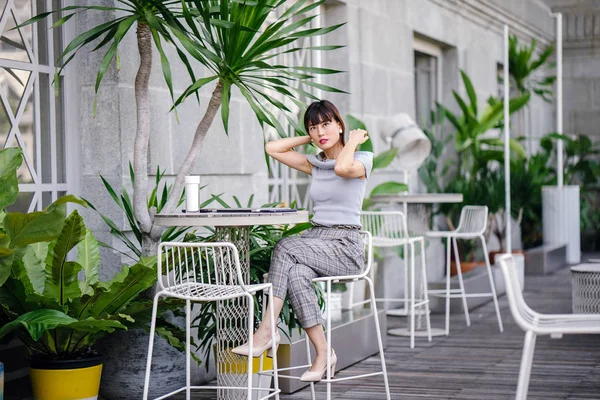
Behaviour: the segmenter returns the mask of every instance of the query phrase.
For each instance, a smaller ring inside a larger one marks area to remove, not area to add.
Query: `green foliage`
[[[443,183],[450,174],[451,168],[456,162],[452,159],[448,158],[443,162],[442,158],[445,154],[447,147],[452,139],[451,135],[446,134],[442,128],[445,118],[444,113],[439,111],[432,111],[429,116],[430,120],[429,122],[430,129],[423,129],[423,131],[431,143],[431,152],[418,171],[419,176],[427,189],[429,193],[440,193],[444,192]]]
[[[600,162],[598,158],[600,151],[600,146],[592,141],[587,135],[570,136],[553,133],[545,136],[540,143],[548,158],[553,150],[553,141],[560,140],[564,141],[564,155],[563,160],[564,184],[580,186],[580,204],[581,228],[583,236],[600,237],[600,220],[598,214],[600,203],[598,199],[598,193],[600,189]],[[598,240],[593,238],[590,250],[597,250]]]
[[[73,196],[64,196],[40,212],[24,213],[7,213],[2,207],[1,212],[5,216],[0,232],[0,319],[3,323],[0,329],[0,339],[11,333],[16,334],[28,348],[32,356],[53,359],[71,359],[93,354],[93,347],[97,340],[119,329],[142,326],[150,312],[146,301],[140,295],[153,286],[156,280],[156,257],[142,258],[134,266],[126,266],[110,281],[99,281],[100,256],[96,239],[76,210],[66,216],[66,203],[85,205],[84,201]],[[20,151],[5,149],[0,151],[0,171],[11,169],[16,177],[16,169],[22,160]],[[176,334],[178,330],[168,326],[167,330],[170,335]],[[18,188],[16,180],[7,178],[6,182],[12,182]],[[77,249],[76,262],[70,255]],[[11,202],[6,200],[4,207],[9,206]],[[184,345],[180,343],[178,349],[185,349]],[[8,192],[12,192],[15,188],[8,188]]]
[[[547,71],[554,66],[549,61],[549,60],[554,51],[553,45],[549,45],[543,49],[537,58],[533,58],[536,52],[537,43],[536,39],[532,39],[530,46],[521,46],[516,35],[511,35],[509,39],[509,73],[511,80],[511,86],[515,86],[521,95],[532,92],[539,96],[545,101],[550,103],[552,101],[553,85],[556,79],[555,75]]]
[[[129,254],[122,253],[135,261],[142,256],[142,232],[138,222],[135,217],[133,206],[131,200],[132,196],[127,187],[133,187],[135,176],[131,163],[129,165],[130,177],[130,185],[124,185],[121,191],[121,195],[117,195],[117,191],[112,186],[104,177],[100,175],[102,181],[106,190],[114,202],[124,213],[126,217],[129,228],[122,231],[114,221],[102,213],[92,204],[86,200],[86,204],[91,208],[97,212],[110,229],[110,233],[118,239],[133,253],[134,257]],[[161,212],[172,190],[172,186],[163,181],[165,170],[161,172],[159,167],[157,167],[154,187],[150,195],[147,200],[147,207],[153,214]],[[190,227],[169,227],[162,232],[161,237],[161,241],[173,241],[183,236]],[[185,200],[185,194],[184,192],[178,202],[178,206],[182,204]],[[212,203],[212,199],[200,205],[204,207]],[[109,247],[116,251],[119,251],[105,243],[101,243],[102,246]],[[130,239],[128,232],[132,232],[134,240]],[[200,189],[207,187],[203,186]]]
[[[306,100],[319,100],[303,87],[315,88],[330,92],[345,93],[341,90],[315,82],[315,76],[334,74],[342,71],[323,68],[279,65],[272,61],[281,54],[292,54],[303,50],[328,51],[337,49],[343,46],[327,45],[306,48],[304,44],[307,39],[324,35],[337,29],[344,24],[321,28],[311,28],[310,24],[317,16],[308,14],[326,1],[322,0],[312,2],[297,0],[292,4],[283,0],[236,1],[230,0],[193,0],[181,2],[183,20],[186,27],[186,35],[176,30],[174,33],[186,52],[194,59],[204,65],[209,72],[208,76],[194,81],[175,102],[176,107],[188,97],[196,94],[204,86],[217,80],[221,88],[221,117],[227,133],[232,87],[236,87],[251,107],[261,125],[270,125],[283,137],[287,135],[277,116],[269,110],[274,107],[283,113],[290,124],[300,134],[305,130],[295,122],[297,117],[284,103],[294,103],[302,111],[306,109]],[[266,25],[267,16],[286,2],[287,9],[273,21]],[[268,92],[275,93],[285,100],[279,100]]]
[[[4,209],[7,206],[14,203],[18,195],[18,180],[16,172],[22,162],[22,153],[20,149],[15,147],[16,148],[6,148],[4,151],[0,152],[0,209]]]
[[[472,84],[467,73],[460,71],[468,98],[464,99],[458,92],[453,91],[454,97],[460,109],[460,114],[455,114],[442,105],[438,104],[438,108],[452,125],[456,132],[455,144],[459,159],[458,170],[458,175],[470,174],[475,175],[481,170],[487,168],[488,162],[495,161],[502,163],[504,158],[503,141],[496,137],[491,137],[484,135],[492,129],[501,127],[501,122],[504,116],[504,102],[493,98],[488,99],[488,105],[482,112],[478,114],[478,100]],[[530,93],[509,100],[509,109],[511,114],[524,107],[530,99]],[[514,156],[521,159],[525,157],[525,150],[518,141],[511,139],[510,146]]]

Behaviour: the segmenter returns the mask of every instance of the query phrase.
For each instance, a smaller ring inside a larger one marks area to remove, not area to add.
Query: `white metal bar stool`
[[[553,338],[559,339],[564,334],[600,334],[600,314],[541,314],[530,309],[524,300],[515,266],[514,260],[511,255],[504,255],[498,258],[505,281],[508,300],[511,313],[517,324],[526,332],[519,374],[516,396],[516,400],[526,400],[529,384],[536,339],[538,335],[549,335]]]
[[[446,261],[447,266],[446,277],[446,288],[438,290],[430,290],[429,294],[446,298],[445,323],[445,334],[449,335],[450,298],[462,298],[463,307],[467,326],[470,326],[470,320],[467,302],[467,297],[492,297],[494,302],[500,332],[503,332],[503,326],[496,293],[486,242],[483,234],[486,230],[488,218],[488,210],[487,206],[464,206],[461,211],[460,219],[458,227],[452,231],[431,231],[426,233],[426,236],[434,238],[447,238]],[[482,242],[484,257],[491,288],[491,292],[483,293],[466,293],[461,269],[457,243],[457,239],[478,239]],[[459,282],[459,289],[450,289],[451,262],[451,246],[453,246]]]
[[[158,303],[161,297],[172,297],[186,300],[186,386],[155,399],[163,399],[185,390],[187,400],[191,398],[191,389],[221,389],[247,391],[247,399],[252,400],[254,391],[252,379],[253,367],[253,358],[248,356],[247,375],[247,386],[191,386],[190,370],[191,358],[190,354],[191,350],[190,328],[191,320],[191,302],[206,302],[225,301],[238,298],[246,297],[248,308],[248,342],[251,352],[253,345],[254,321],[254,297],[258,291],[268,291],[270,302],[272,298],[272,285],[268,283],[248,285],[244,283],[237,248],[230,242],[196,243],[164,242],[160,244],[158,250],[158,292],[154,298],[143,398],[147,400],[148,396]],[[268,392],[261,400],[274,397],[279,400],[278,376],[275,357],[274,360],[274,389],[260,389],[260,392]],[[273,325],[271,335],[275,338],[275,329]],[[276,344],[274,340],[272,350],[276,352]],[[275,317],[272,312],[271,319]]]
[[[313,282],[325,283],[325,288],[326,304],[331,304],[331,293],[332,283],[341,282],[355,282],[363,279],[367,281],[369,288],[371,299],[370,300],[374,319],[378,343],[381,366],[382,371],[351,376],[335,379],[331,374],[331,308],[326,307],[326,326],[325,326],[327,337],[327,373],[326,378],[321,381],[327,383],[327,400],[331,400],[331,385],[336,382],[362,378],[372,376],[383,375],[384,382],[387,400],[391,400],[382,340],[374,292],[373,282],[368,275],[371,269],[373,256],[372,251],[372,237],[369,232],[361,231],[361,235],[365,243],[365,252],[366,262],[364,267],[360,274],[347,276],[338,276],[320,277],[313,279]],[[288,371],[298,369],[305,369],[311,366],[311,360],[310,345],[308,335],[305,335],[308,365],[305,365],[279,369],[282,371]],[[315,388],[314,387],[315,383],[310,383],[311,388],[312,400],[316,400]],[[299,377],[284,375],[280,375],[280,378],[291,379],[300,379]],[[263,374],[269,375],[273,371],[264,371]]]
[[[376,298],[377,302],[402,302],[406,313],[393,313],[397,310],[389,310],[387,315],[406,315],[410,317],[409,327],[410,347],[414,349],[415,335],[415,315],[419,314],[419,326],[421,316],[425,315],[428,341],[431,341],[431,333],[427,276],[425,250],[425,241],[423,236],[409,237],[405,213],[398,211],[363,211],[361,215],[361,222],[364,229],[373,235],[373,245],[381,248],[403,246],[404,252],[403,256],[405,264],[404,275],[404,298]],[[421,286],[419,297],[415,297],[415,280],[417,272],[415,262],[415,243],[420,244],[421,268]],[[351,286],[350,298],[354,297]],[[371,270],[371,279],[373,279],[373,270]],[[358,305],[370,301],[355,303]]]

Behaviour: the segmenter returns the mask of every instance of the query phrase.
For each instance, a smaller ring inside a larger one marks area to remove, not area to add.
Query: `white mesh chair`
[[[362,211],[361,216],[361,222],[363,229],[371,233],[373,237],[373,246],[384,248],[403,246],[403,256],[405,264],[404,273],[404,298],[377,298],[376,301],[381,302],[403,303],[404,308],[396,314],[396,310],[390,310],[389,315],[407,315],[411,318],[409,324],[410,334],[410,347],[414,349],[415,335],[415,315],[425,315],[428,340],[431,341],[431,330],[429,312],[429,303],[425,251],[425,242],[423,236],[409,237],[405,213],[398,211]],[[415,246],[418,242],[420,247],[421,265],[421,287],[419,297],[415,296],[416,265],[415,260]],[[350,299],[354,298],[351,285]],[[371,301],[367,300],[352,305],[356,305]],[[374,272],[371,268],[370,274],[372,280]]]
[[[486,242],[483,234],[486,230],[488,218],[488,210],[487,206],[466,206],[462,208],[458,227],[452,231],[431,231],[426,233],[426,237],[437,238],[447,238],[447,243],[446,264],[447,268],[446,275],[446,288],[439,290],[429,290],[430,295],[445,297],[446,301],[445,320],[445,334],[449,335],[450,298],[462,298],[463,307],[467,326],[470,326],[470,320],[467,302],[467,297],[492,297],[496,312],[500,332],[503,332],[503,326],[497,298]],[[458,239],[480,239],[482,245],[491,291],[486,293],[466,293],[461,269],[457,243]],[[459,289],[450,289],[451,265],[451,245],[454,251],[456,266],[459,282]]]
[[[526,400],[537,335],[548,335],[552,338],[561,338],[563,334],[600,334],[600,315],[586,314],[540,314],[529,308],[523,297],[513,257],[509,255],[502,255],[498,260],[505,280],[507,296],[511,312],[516,324],[526,332],[517,387],[516,400]]]
[[[387,400],[391,400],[382,340],[375,299],[374,292],[373,282],[368,276],[371,269],[373,256],[372,251],[372,237],[370,233],[361,231],[361,234],[365,243],[365,253],[366,261],[365,266],[359,274],[348,276],[337,276],[321,277],[313,279],[313,283],[325,283],[325,294],[326,304],[331,304],[331,293],[332,283],[341,282],[345,283],[358,281],[364,279],[368,283],[371,299],[371,306],[375,325],[380,357],[382,371],[357,375],[334,379],[331,375],[331,311],[330,307],[326,307],[326,319],[325,326],[327,338],[327,373],[326,378],[321,381],[327,383],[327,400],[331,400],[332,393],[331,388],[332,383],[378,375],[383,375],[384,382]],[[282,371],[288,371],[298,369],[305,369],[310,367],[312,361],[311,356],[309,338],[305,335],[308,365],[305,365],[279,369]],[[314,387],[315,383],[310,383],[311,388],[312,400],[316,400],[315,388]],[[298,377],[287,375],[280,375],[280,378],[291,379],[301,379]],[[273,371],[264,371],[263,374],[271,375]]]
[[[246,391],[248,400],[253,400],[253,391],[258,391],[252,385],[253,358],[248,356],[247,375],[247,387],[219,386],[191,386],[190,370],[191,356],[190,326],[191,322],[191,302],[217,302],[246,297],[248,308],[248,342],[251,350],[253,345],[254,321],[254,297],[258,291],[267,291],[271,302],[272,296],[272,285],[268,283],[250,285],[244,283],[237,248],[230,242],[194,243],[164,242],[158,246],[158,292],[154,298],[143,398],[147,400],[148,396],[158,303],[161,297],[172,297],[186,300],[186,386],[156,399],[163,399],[185,390],[187,400],[191,398],[191,389],[221,389]],[[274,357],[273,362],[275,371],[274,380],[274,389],[259,389],[267,393],[261,400],[274,397],[278,400],[280,391],[278,387],[276,360]],[[275,338],[275,329],[273,325],[271,334]],[[272,350],[276,352],[276,344],[274,340]],[[271,314],[272,321],[275,315]]]

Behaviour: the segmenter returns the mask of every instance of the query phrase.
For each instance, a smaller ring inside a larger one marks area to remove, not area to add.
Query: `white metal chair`
[[[370,299],[375,325],[382,370],[378,372],[363,374],[335,379],[331,377],[331,311],[330,307],[326,307],[326,320],[327,348],[327,373],[326,378],[321,381],[327,383],[327,400],[331,400],[331,385],[336,382],[361,378],[379,375],[383,375],[386,394],[386,399],[391,400],[382,340],[374,292],[373,282],[368,275],[371,269],[373,256],[372,251],[372,237],[369,232],[361,231],[361,234],[365,243],[365,252],[366,260],[365,267],[358,275],[320,277],[313,279],[313,283],[325,283],[325,292],[326,304],[331,304],[331,293],[332,283],[341,282],[355,282],[363,279],[368,282],[371,299]],[[280,371],[288,371],[298,369],[305,369],[311,367],[311,361],[310,345],[308,335],[305,334],[306,347],[308,364],[306,365],[280,369]],[[312,400],[316,400],[315,388],[314,387],[315,383],[310,383],[311,388]],[[280,375],[280,378],[291,379],[301,379],[298,377],[287,375]],[[271,374],[273,371],[264,371],[263,374]]]
[[[415,315],[425,315],[428,340],[431,341],[431,333],[425,250],[425,241],[423,236],[409,237],[405,213],[398,211],[362,211],[361,216],[361,222],[363,229],[371,233],[373,237],[373,246],[384,248],[403,246],[403,256],[405,264],[404,273],[404,298],[375,298],[379,302],[399,302],[403,303],[404,308],[399,311],[395,310],[389,310],[388,315],[410,316],[409,327],[410,331],[410,347],[414,349],[415,335]],[[415,253],[415,243],[420,244],[421,268],[421,287],[419,297],[415,298],[415,280],[416,276]],[[353,285],[350,285],[350,298],[353,299]],[[352,305],[358,305],[371,301],[367,300]],[[423,312],[417,312],[421,307],[425,307]],[[374,272],[371,268],[370,273],[372,280]]]
[[[143,398],[147,400],[148,396],[158,303],[161,297],[172,297],[186,300],[186,386],[155,399],[163,399],[185,390],[187,400],[191,399],[191,389],[214,389],[243,390],[247,391],[247,399],[252,400],[254,390],[252,381],[253,365],[253,357],[248,357],[247,386],[191,386],[190,370],[191,356],[190,326],[191,322],[191,302],[209,302],[224,301],[247,297],[248,315],[248,342],[251,350],[253,345],[254,321],[254,297],[258,291],[268,291],[270,302],[272,298],[272,285],[268,283],[250,285],[244,283],[238,252],[235,246],[228,242],[194,243],[166,242],[160,244],[158,250],[158,292],[154,298]],[[274,397],[278,400],[280,391],[278,387],[276,360],[274,357],[273,362],[275,371],[274,380],[274,389],[260,389],[261,392],[268,392],[261,400]],[[275,329],[273,325],[271,334],[275,338]],[[276,344],[274,340],[272,350],[276,352]],[[271,320],[275,319],[272,313]]]
[[[428,294],[438,296],[445,297],[446,301],[445,320],[445,334],[449,335],[450,298],[462,298],[463,307],[467,326],[470,326],[470,320],[467,302],[467,297],[492,297],[496,312],[500,332],[503,332],[503,326],[494,283],[486,242],[483,234],[486,230],[488,218],[488,210],[487,206],[466,206],[462,208],[458,227],[452,231],[431,231],[426,233],[426,237],[437,238],[447,238],[446,264],[447,268],[446,275],[446,288],[439,290],[430,290]],[[479,238],[482,244],[486,267],[490,282],[491,292],[485,293],[471,293],[467,294],[465,291],[457,244],[457,239],[476,239]],[[450,289],[451,265],[451,245],[454,251],[456,266],[459,282],[459,289]]]
[[[511,313],[517,324],[526,332],[521,362],[516,396],[516,400],[525,400],[527,395],[536,340],[538,335],[548,335],[552,338],[561,338],[563,334],[600,334],[600,315],[586,314],[541,314],[530,309],[523,298],[513,257],[509,255],[504,255],[498,258],[505,281],[507,296]]]

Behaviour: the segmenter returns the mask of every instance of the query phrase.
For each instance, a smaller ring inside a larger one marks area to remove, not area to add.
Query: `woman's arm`
[[[308,161],[306,155],[293,150],[294,147],[310,143],[311,139],[310,136],[297,136],[293,137],[280,139],[268,142],[265,147],[267,153],[276,160],[292,168],[311,175],[312,171],[312,165]]]
[[[358,129],[350,132],[348,141],[345,145],[343,149],[337,157],[334,169],[336,175],[346,178],[358,178],[362,179],[366,178],[366,170],[363,163],[354,159],[354,154],[358,146],[368,140],[368,135],[366,131]]]

